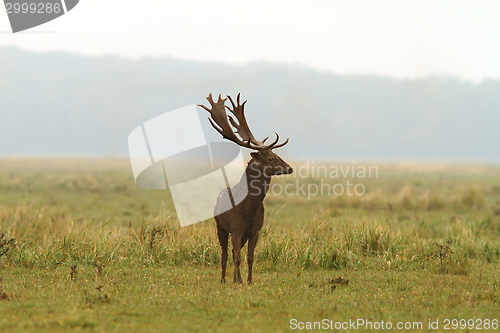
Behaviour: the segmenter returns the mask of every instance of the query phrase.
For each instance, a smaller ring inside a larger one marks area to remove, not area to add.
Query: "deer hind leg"
[[[241,254],[241,235],[232,234],[232,238],[231,239],[232,243],[233,259],[235,267],[234,270],[234,277],[233,282],[238,283],[242,283],[241,272],[240,274]]]
[[[217,226],[217,233],[218,237],[221,247],[221,266],[222,270],[221,275],[221,283],[225,283],[226,268],[227,264],[228,252],[228,241],[229,233],[225,230]]]
[[[252,272],[254,256],[255,248],[258,241],[258,236],[259,236],[258,232],[256,233],[255,233],[249,237],[248,252],[247,260],[248,266],[248,284],[252,284]]]

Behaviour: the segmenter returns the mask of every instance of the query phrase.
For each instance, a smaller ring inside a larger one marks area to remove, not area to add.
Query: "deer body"
[[[235,122],[230,116],[225,116],[224,101],[219,95],[219,101],[214,103],[211,94],[207,99],[213,107],[211,110],[201,105],[205,110],[210,112],[213,119],[221,129],[215,126],[211,119],[209,119],[213,127],[227,139],[245,147],[258,150],[258,152],[251,153],[252,158],[248,164],[246,170],[239,183],[231,189],[223,190],[219,196],[214,211],[218,236],[221,247],[221,282],[225,283],[229,235],[231,236],[233,260],[235,265],[233,282],[242,283],[240,270],[241,258],[241,248],[248,242],[248,253],[247,257],[248,269],[248,284],[252,283],[252,273],[254,254],[258,239],[264,220],[264,208],[263,201],[267,193],[272,176],[292,173],[292,168],[270,149],[280,147],[286,144],[288,140],[280,145],[276,145],[279,139],[278,134],[274,143],[267,146],[263,145],[267,138],[259,142],[252,135],[246,123],[243,107],[245,102],[240,106],[238,93],[237,106],[233,103],[232,99],[228,96],[233,106],[233,110],[229,109],[236,117],[239,123]],[[236,130],[243,140],[239,140],[230,128],[227,117]],[[233,207],[234,197],[241,197],[246,194],[243,200]]]

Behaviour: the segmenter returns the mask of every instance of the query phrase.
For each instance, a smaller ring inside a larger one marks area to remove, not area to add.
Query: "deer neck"
[[[247,166],[245,174],[241,181],[246,181],[247,183],[248,194],[245,200],[247,209],[253,211],[259,207],[262,203],[267,193],[271,179],[271,176],[266,176],[262,165],[258,166],[259,164],[252,159]]]

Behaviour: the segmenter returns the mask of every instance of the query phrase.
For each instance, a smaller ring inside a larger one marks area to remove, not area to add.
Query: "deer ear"
[[[252,152],[250,155],[256,160],[260,159],[257,157],[259,157],[258,153]]]

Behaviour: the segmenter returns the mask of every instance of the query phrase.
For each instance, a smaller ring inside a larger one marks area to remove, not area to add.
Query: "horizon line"
[[[190,63],[196,63],[202,65],[221,65],[231,67],[238,67],[242,68],[247,66],[256,65],[284,66],[290,68],[298,68],[335,76],[348,77],[375,77],[388,79],[396,81],[420,81],[432,79],[450,80],[455,80],[461,83],[471,83],[478,86],[486,81],[495,81],[500,82],[500,78],[484,76],[480,79],[469,78],[459,75],[451,73],[430,73],[425,75],[403,76],[397,76],[383,73],[371,72],[349,72],[345,73],[332,71],[327,69],[314,67],[308,64],[296,62],[278,61],[274,61],[263,59],[258,59],[242,62],[234,62],[219,60],[203,60],[188,58],[182,58],[166,54],[159,56],[149,55],[138,57],[130,57],[116,53],[86,54],[81,52],[65,50],[32,50],[13,45],[4,45],[0,47],[0,51],[9,49],[39,55],[63,54],[68,55],[77,56],[88,59],[95,59],[116,58],[122,60],[133,62],[171,60]]]

